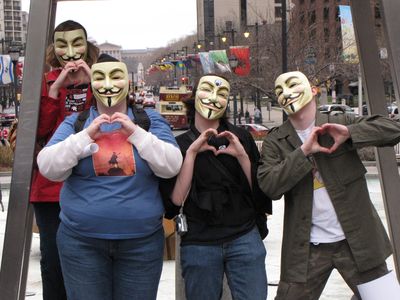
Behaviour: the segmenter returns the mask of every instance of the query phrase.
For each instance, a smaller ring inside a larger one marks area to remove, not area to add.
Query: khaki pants
[[[347,284],[358,298],[361,299],[358,292],[357,285],[363,283],[376,279],[388,273],[387,265],[385,263],[365,272],[359,272],[348,244],[346,240],[336,242],[316,245],[310,244],[310,255],[308,263],[308,268],[307,279],[305,283],[286,282],[280,281],[277,293],[275,300],[310,300],[319,299],[320,296],[333,269],[337,269]]]

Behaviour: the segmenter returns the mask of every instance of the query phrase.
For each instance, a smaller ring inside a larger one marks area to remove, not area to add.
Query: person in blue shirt
[[[164,208],[159,189],[159,178],[172,178],[179,172],[182,162],[182,156],[167,122],[154,110],[145,111],[151,121],[149,131],[144,130],[132,121],[134,117],[131,108],[127,105],[129,82],[127,69],[125,64],[104,53],[91,68],[91,84],[96,103],[90,109],[90,113],[81,131],[75,132],[74,125],[78,116],[76,113],[65,119],[46,146],[38,155],[38,166],[43,175],[53,181],[65,181],[60,195],[61,223],[57,235],[57,242],[68,299],[156,299],[162,267],[164,238],[162,223]],[[116,153],[118,164],[110,164],[110,158]]]

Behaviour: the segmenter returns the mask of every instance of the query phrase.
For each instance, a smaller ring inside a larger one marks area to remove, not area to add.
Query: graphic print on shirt
[[[96,176],[133,176],[136,172],[136,164],[135,162],[132,144],[127,141],[127,135],[122,134],[120,130],[109,132],[100,134],[100,137],[95,142],[99,147],[99,151],[93,154],[92,158],[93,160],[93,164]]]
[[[314,168],[313,171],[313,186],[314,190],[315,190],[326,187],[325,186],[323,180],[320,174],[316,168]]]
[[[65,102],[65,110],[67,114],[69,113],[80,112],[84,110],[85,108],[85,104],[87,96],[88,86],[87,84],[81,84],[83,85],[75,86],[70,86],[67,88],[67,92]]]

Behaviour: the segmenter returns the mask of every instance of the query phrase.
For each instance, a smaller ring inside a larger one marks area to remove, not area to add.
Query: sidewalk
[[[276,285],[279,281],[280,267],[280,253],[282,233],[284,206],[284,201],[274,201],[274,214],[269,217],[268,224],[270,233],[264,241],[265,246],[267,250],[266,266],[269,285],[268,300],[274,299],[277,289]],[[33,233],[31,252],[27,286],[27,292],[32,293],[32,296],[26,296],[27,300],[42,300],[40,265],[39,234]],[[163,270],[159,287],[157,300],[171,300],[175,299],[175,261],[164,261]],[[352,294],[351,290],[346,285],[338,273],[334,271],[331,276],[320,300],[349,300]],[[375,167],[367,167],[369,176],[367,176],[368,185],[371,197],[377,210],[385,225],[386,221],[384,206],[382,199],[379,181],[377,177],[377,172]],[[9,194],[8,186],[11,179],[10,174],[0,174],[0,181],[2,185],[3,202],[5,207],[5,212],[0,213],[0,255],[3,249],[3,243]],[[393,269],[393,260],[391,256],[388,260],[389,269]]]

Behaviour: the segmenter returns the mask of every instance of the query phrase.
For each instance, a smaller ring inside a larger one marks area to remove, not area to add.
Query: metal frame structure
[[[0,274],[0,294],[2,299],[13,300],[23,300],[25,295],[32,231],[33,212],[29,200],[31,173],[34,157],[34,149],[40,99],[42,74],[44,70],[44,65],[36,62],[44,62],[45,51],[54,23],[57,4],[57,0],[31,0],[29,24],[24,73],[25,77],[22,87],[22,99],[17,143],[12,178],[9,203]],[[352,0],[351,4],[358,48],[360,56],[367,100],[372,113],[386,114],[384,99],[385,98],[383,82],[379,74],[379,60],[377,43],[370,37],[374,35],[373,20],[369,1],[361,0]],[[398,200],[399,196],[397,189],[400,181],[393,148],[382,148],[377,150],[378,165],[386,213],[388,217],[389,229],[394,250],[394,257],[397,274],[399,274],[400,228],[400,204]],[[400,29],[397,25],[397,19],[400,12],[400,2],[392,0],[380,0],[392,69],[392,75],[395,87],[397,101],[399,104],[400,52]],[[183,288],[177,277],[177,285],[176,299],[184,299],[182,293]],[[228,298],[224,292],[224,299]]]
[[[361,70],[367,102],[369,106],[371,114],[387,114],[384,85],[380,72],[379,53],[376,39],[370,38],[375,36],[374,29],[374,22],[371,10],[370,1],[360,0],[351,0],[351,6],[353,19],[359,56],[360,56]],[[388,226],[394,253],[393,254],[397,276],[399,276],[400,250],[400,208],[398,187],[400,186],[400,180],[395,153],[393,147],[387,147],[383,148],[377,148],[375,152],[381,185],[383,200],[388,222]],[[381,6],[384,18],[384,26],[387,38],[387,44],[389,49],[399,51],[400,41],[400,36],[393,36],[400,33],[397,23],[395,12],[400,12],[400,2],[388,0],[380,0],[383,5]],[[397,59],[397,66],[392,63],[392,74],[400,73],[398,52],[395,56],[389,50],[389,59],[393,61]],[[397,79],[394,83],[397,91],[396,95],[398,96],[399,86],[398,77],[392,76]],[[388,15],[389,19],[385,19],[385,15]]]

